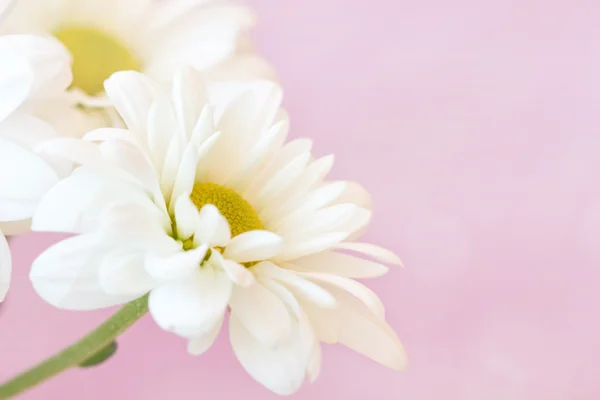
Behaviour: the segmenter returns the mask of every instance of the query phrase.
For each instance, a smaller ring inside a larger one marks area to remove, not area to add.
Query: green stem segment
[[[0,386],[0,399],[4,400],[21,393],[66,370],[81,365],[111,344],[115,339],[144,315],[148,310],[148,294],[127,304],[107,320],[87,335],[69,347],[25,372],[17,376]]]

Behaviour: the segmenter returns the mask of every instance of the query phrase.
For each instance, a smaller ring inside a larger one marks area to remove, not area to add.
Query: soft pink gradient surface
[[[406,269],[393,268],[388,276],[368,283],[385,300],[391,325],[398,331],[412,360],[409,373],[394,373],[339,346],[325,347],[323,373],[314,385],[307,384],[293,399],[518,400],[600,399],[600,312],[600,5],[597,1],[387,1],[312,0],[296,1],[254,0],[262,23],[257,32],[258,47],[278,66],[286,91],[286,106],[291,112],[293,136],[313,136],[317,154],[337,153],[334,177],[360,180],[374,194],[376,214],[366,239],[392,248],[404,258]],[[96,369],[71,371],[24,395],[22,399],[209,399],[276,399],[274,395],[251,380],[233,356],[225,333],[204,357],[189,357],[183,340],[162,331],[147,317],[122,337],[117,357]],[[29,264],[53,239],[40,234],[14,238],[15,280],[8,301],[0,313],[0,381],[60,349],[97,324],[111,312],[75,313],[55,310],[35,297],[27,278]]]

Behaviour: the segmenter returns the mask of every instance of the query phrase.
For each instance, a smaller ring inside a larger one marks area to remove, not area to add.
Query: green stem
[[[17,376],[0,386],[0,399],[4,400],[23,392],[60,373],[70,368],[79,366],[110,344],[118,336],[144,315],[148,310],[148,294],[127,304],[107,320],[87,335],[69,347],[25,372]]]

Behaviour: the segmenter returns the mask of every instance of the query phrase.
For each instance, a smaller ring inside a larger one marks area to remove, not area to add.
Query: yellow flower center
[[[99,29],[87,27],[78,27],[63,27],[54,32],[54,36],[68,48],[73,58],[72,70],[73,74],[72,86],[76,87],[90,95],[95,95],[102,92],[104,81],[115,72],[122,70],[134,70],[139,71],[141,67],[139,62],[131,50],[121,41]]]
[[[227,220],[230,226],[232,238],[242,233],[254,230],[262,230],[264,227],[258,215],[252,206],[242,197],[233,190],[217,184],[211,183],[196,183],[193,188],[190,198],[199,210],[205,205],[212,204],[217,207],[220,212]]]

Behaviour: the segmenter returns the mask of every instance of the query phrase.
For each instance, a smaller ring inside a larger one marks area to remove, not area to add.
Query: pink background
[[[320,0],[286,1],[254,0],[262,22],[257,33],[258,47],[278,66],[287,93],[286,104],[292,115],[294,136],[314,136],[317,154],[337,153],[335,176],[362,181],[375,196],[376,216],[366,238],[392,248],[404,258],[406,269],[394,268],[386,278],[369,282],[387,304],[390,323],[400,334],[412,360],[409,373],[395,373],[338,346],[325,347],[323,373],[314,385],[306,385],[293,399],[516,400],[600,399],[600,312],[600,4],[597,0],[569,1]],[[276,399],[248,377],[234,357],[224,334],[206,355],[196,358],[187,355],[184,341],[159,329],[148,317],[121,338],[119,354],[107,364],[89,371],[71,371],[26,394],[23,399]],[[0,315],[0,381],[73,341],[108,315],[110,311],[78,314],[54,310],[36,297],[26,280],[29,264],[53,239],[42,235],[14,238],[16,275],[13,290]]]

